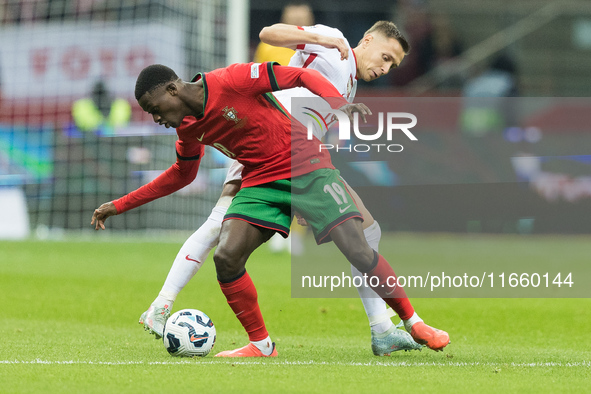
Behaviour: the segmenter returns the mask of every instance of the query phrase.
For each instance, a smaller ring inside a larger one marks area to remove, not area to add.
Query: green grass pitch
[[[288,254],[272,255],[263,245],[246,266],[257,287],[262,311],[272,338],[277,342],[278,359],[217,359],[211,356],[193,359],[179,359],[169,356],[162,344],[143,331],[137,320],[158,292],[181,243],[105,241],[103,236],[92,242],[0,242],[0,300],[2,307],[0,322],[0,393],[60,393],[265,392],[335,393],[364,392],[588,392],[591,373],[591,301],[587,299],[414,299],[413,304],[425,321],[448,331],[453,342],[441,354],[429,350],[393,353],[391,357],[377,358],[371,353],[369,330],[361,302],[357,299],[291,299],[290,294],[290,263]],[[177,299],[173,309],[196,308],[205,311],[216,324],[218,338],[212,353],[245,345],[248,338],[227,305],[216,281],[213,263],[210,259]],[[421,258],[441,258],[442,250],[455,250],[455,258],[478,259],[478,248],[463,248],[471,240],[461,236],[385,235],[381,243],[397,247],[383,254],[404,254],[413,248],[421,248]],[[589,252],[589,239],[565,237],[535,244],[542,248],[561,245],[561,259],[579,258]],[[490,237],[478,239],[480,243],[505,250],[514,248],[518,254],[521,237]]]

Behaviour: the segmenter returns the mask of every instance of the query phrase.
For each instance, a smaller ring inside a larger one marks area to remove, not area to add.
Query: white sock
[[[393,324],[389,317],[388,320],[372,325],[371,326],[371,330],[376,333],[380,334],[385,332],[389,330],[393,325]]]
[[[154,304],[159,306],[163,305],[171,311],[172,311],[172,307],[176,298],[176,295],[165,292],[166,291],[161,291],[153,303]]]
[[[179,293],[200,268],[207,257],[212,248],[216,246],[219,240],[219,235],[223,218],[228,208],[225,206],[215,206],[205,223],[186,240],[176,257],[163,286],[161,292],[174,301]]]
[[[259,341],[251,341],[251,343],[255,345],[265,356],[270,356],[273,351],[273,345],[270,337],[269,335],[266,339]]]
[[[381,298],[368,286],[366,287],[356,287],[362,302],[372,330],[378,333],[382,333],[391,328],[393,324],[390,319],[393,311],[389,313],[385,301]],[[381,235],[381,228],[376,220],[374,223],[364,230],[364,235],[370,247],[377,252]],[[354,277],[359,277],[363,280],[363,274],[353,266],[351,266],[351,271]]]
[[[404,324],[406,331],[410,333],[413,325],[416,323],[421,322],[423,322],[423,320],[419,317],[417,313],[415,312],[408,320],[404,320]]]
[[[381,229],[378,222],[374,220],[374,223],[364,230],[364,235],[368,243],[371,248],[378,252],[379,244],[381,237]]]

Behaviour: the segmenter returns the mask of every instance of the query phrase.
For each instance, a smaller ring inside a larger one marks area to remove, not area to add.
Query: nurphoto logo
[[[372,141],[375,143],[366,143],[337,145],[333,144],[319,144],[319,151],[326,150],[356,152],[368,152],[372,150],[379,152],[383,150],[394,153],[403,151],[403,147],[401,144],[391,143],[395,134],[402,132],[409,140],[414,141],[418,140],[414,134],[409,130],[417,124],[417,119],[415,115],[405,112],[378,112],[378,123],[377,130],[372,134],[362,133],[359,128],[359,113],[353,113],[353,134],[358,140],[365,141]],[[317,111],[309,107],[304,107],[308,112],[304,112],[309,118],[307,124],[307,138],[311,141],[314,137],[314,133],[315,123],[319,129],[326,130],[338,121],[338,130],[339,141],[350,142],[352,138],[351,127],[351,123],[346,113],[337,109],[323,110],[324,116]],[[384,130],[385,128],[385,140],[389,143],[377,143],[377,141],[383,140]]]

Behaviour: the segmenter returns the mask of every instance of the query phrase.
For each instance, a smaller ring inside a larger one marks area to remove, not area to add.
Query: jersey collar
[[[357,77],[357,59],[354,51],[352,47],[351,49],[351,53],[352,51],[355,62],[355,80],[359,79]]]
[[[205,113],[205,110],[208,98],[208,90],[205,75],[204,73],[197,73],[191,80],[191,82],[196,82],[200,80],[201,79],[203,83],[204,92],[203,109],[203,110],[202,114],[198,117],[195,119],[200,119],[204,117]]]

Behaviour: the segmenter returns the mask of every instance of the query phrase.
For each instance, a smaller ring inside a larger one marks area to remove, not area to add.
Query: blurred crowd
[[[466,48],[448,15],[431,11],[426,0],[397,0],[385,6],[382,14],[368,12],[352,21],[352,15],[344,13],[345,9],[337,9],[333,12],[344,16],[329,16],[324,7],[320,13],[313,7],[319,2],[278,2],[273,4],[276,8],[276,12],[259,12],[257,0],[252,0],[251,5],[251,59],[265,58],[264,53],[270,49],[266,47],[258,47],[258,31],[260,27],[281,21],[292,24],[311,24],[318,23],[330,25],[343,31],[353,46],[365,29],[379,19],[388,19],[395,22],[411,42],[412,50],[398,69],[384,78],[371,84],[371,87],[406,87],[421,76],[431,73],[435,76],[447,70],[453,70],[456,60]],[[103,0],[5,0],[0,2],[0,21],[2,25],[24,23],[83,19],[104,20],[118,20],[160,15],[170,0],[140,0],[115,2]],[[461,90],[472,75],[457,75],[450,78],[446,77],[440,88]],[[485,72],[486,65],[477,72]],[[191,6],[188,1],[186,7],[195,6],[196,2]],[[362,81],[359,88],[366,86]]]
[[[85,19],[102,20],[139,19],[150,15],[155,16],[162,13],[162,10],[171,0],[123,0],[119,1],[99,0],[0,0],[0,24],[29,23],[33,22],[56,21]]]

